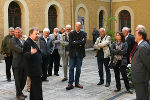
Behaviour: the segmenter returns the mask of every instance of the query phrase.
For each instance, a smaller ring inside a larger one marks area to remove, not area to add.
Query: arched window
[[[123,27],[127,27],[131,28],[131,17],[130,13],[126,10],[122,10],[119,14],[119,30],[121,31]]]
[[[103,27],[103,19],[104,11],[102,9],[99,14],[99,28]]]
[[[50,33],[53,33],[53,29],[56,27],[57,27],[57,12],[54,6],[50,6],[48,13],[48,23],[50,31]]]
[[[17,27],[21,27],[21,10],[19,5],[15,2],[11,2],[9,5],[8,12],[8,17],[9,27],[15,27],[13,28]]]

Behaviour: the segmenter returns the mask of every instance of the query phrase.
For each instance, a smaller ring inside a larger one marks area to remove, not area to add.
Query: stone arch
[[[49,8],[51,5],[55,6],[55,7],[57,11],[58,16],[57,19],[57,23],[58,27],[57,25],[58,28],[63,28],[64,26],[64,19],[63,10],[60,4],[56,1],[52,0],[53,1],[49,1],[45,9],[45,27],[48,27],[48,12]]]
[[[20,7],[22,11],[22,17],[21,15],[22,18],[21,23],[22,21],[21,27],[22,25],[23,33],[28,34],[29,28],[29,12],[27,4],[25,1],[26,0],[5,0],[4,7],[4,35],[5,37],[8,33],[8,10],[9,4],[13,1],[17,3]]]
[[[85,32],[87,32],[87,39],[89,39],[89,24],[88,20],[89,20],[88,14],[88,10],[86,6],[85,5],[81,3],[81,4],[78,5],[75,10],[75,22],[79,21],[78,20],[78,12],[80,8],[83,8],[85,10],[85,14],[86,26],[85,24],[86,29]]]
[[[104,18],[107,17],[108,17],[108,13],[106,8],[103,6],[102,6],[98,9],[97,14],[97,29],[99,29],[99,13],[102,11],[104,11],[104,16],[103,14]],[[106,24],[105,22],[103,25],[104,29],[106,25]]]
[[[128,6],[123,6],[119,8],[118,8],[115,13],[116,18],[115,25],[115,32],[119,31],[119,14],[122,10],[126,10],[130,13],[131,17],[131,29],[133,34],[134,32],[134,13],[132,9]]]

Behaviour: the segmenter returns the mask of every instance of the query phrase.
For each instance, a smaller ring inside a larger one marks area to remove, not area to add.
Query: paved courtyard
[[[49,82],[43,82],[43,94],[44,100],[131,100],[135,99],[135,93],[132,94],[126,93],[123,82],[122,80],[122,88],[121,92],[117,93],[113,92],[113,91],[115,88],[115,82],[113,70],[111,70],[112,78],[111,86],[109,87],[105,87],[104,85],[100,86],[95,85],[99,82],[99,79],[97,65],[95,54],[96,53],[92,50],[86,52],[86,56],[83,61],[82,71],[80,79],[80,84],[84,86],[84,88],[83,89],[75,88],[71,90],[67,91],[66,91],[65,87],[66,87],[68,83],[67,82],[62,82],[61,80],[63,77],[63,70],[61,66],[59,72],[60,76],[54,76],[48,77]],[[2,59],[2,63],[0,63],[0,100],[17,100],[15,96],[15,87],[14,80],[13,78],[11,82],[7,82],[6,80],[5,71],[5,64],[3,60]],[[28,95],[28,98],[25,100],[29,100],[29,94],[26,90],[26,86],[23,92]]]

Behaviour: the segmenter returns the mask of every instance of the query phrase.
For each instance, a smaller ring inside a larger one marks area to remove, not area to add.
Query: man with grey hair
[[[133,48],[135,43],[135,39],[134,36],[129,34],[129,32],[128,27],[123,27],[122,32],[123,33],[125,37],[125,41],[127,42],[128,46],[126,57],[127,57],[127,64],[130,64],[130,59],[129,61],[130,54]]]
[[[60,40],[61,34],[59,34],[59,29],[58,28],[54,28],[53,33],[54,34],[50,34],[49,38],[52,40],[53,46],[52,52],[51,52],[49,61],[48,76],[52,76],[53,62],[54,64],[54,75],[59,76],[58,71],[59,71],[60,61],[60,53],[59,55],[60,47]]]
[[[15,30],[15,34],[13,38],[11,39],[10,43],[10,47],[12,51],[13,57],[12,63],[12,67],[14,72],[15,83],[16,87],[16,97],[20,100],[24,100],[27,96],[28,95],[24,95],[23,92],[22,92],[26,83],[26,77],[25,66],[23,54],[23,45],[25,41],[24,40],[23,38],[22,40],[22,29],[20,27],[16,27]]]
[[[68,79],[67,76],[68,63],[69,57],[69,34],[71,30],[71,25],[66,25],[65,29],[65,33],[63,33],[60,39],[60,45],[61,43],[60,48],[60,55],[62,58],[63,63],[64,75],[64,79],[63,77],[62,81],[66,81]]]
[[[94,45],[94,48],[97,49],[98,53],[97,51],[97,61],[99,73],[100,80],[98,84],[96,85],[100,85],[104,84],[104,79],[103,68],[103,64],[105,65],[106,77],[106,82],[105,87],[109,87],[110,85],[111,79],[111,75],[110,70],[108,66],[108,64],[110,60],[110,48],[109,50],[111,42],[111,37],[107,35],[106,36],[105,28],[100,28],[99,31],[100,29],[99,33],[100,31],[100,37],[98,37]]]
[[[11,80],[11,72],[12,60],[13,56],[12,58],[12,52],[10,48],[10,39],[13,38],[14,34],[14,29],[15,28],[11,27],[9,29],[9,34],[5,36],[2,42],[1,49],[1,53],[4,57],[6,65],[6,77],[8,82],[12,81]]]
[[[39,38],[39,44],[42,56],[43,63],[42,64],[42,81],[48,81],[47,78],[47,69],[49,60],[49,56],[51,52],[52,46],[53,46],[51,41],[49,37],[50,30],[48,28],[44,28],[43,33]]]

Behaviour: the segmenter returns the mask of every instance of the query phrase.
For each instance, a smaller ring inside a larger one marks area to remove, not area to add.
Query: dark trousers
[[[110,83],[111,81],[111,75],[110,70],[108,66],[110,59],[111,58],[105,58],[101,56],[98,56],[97,59],[98,67],[99,71],[97,72],[99,72],[100,82],[103,82],[104,84],[104,78],[103,69],[103,65],[104,63],[106,74],[106,82]]]
[[[127,90],[130,89],[129,84],[129,80],[128,80],[126,68],[128,67],[124,66],[121,66],[121,60],[119,60],[116,65],[116,67],[115,65],[113,69],[114,69],[116,83],[116,87],[119,91],[121,89],[120,76],[120,72],[121,72],[124,82],[125,86]]]
[[[42,80],[46,80],[47,78],[47,70],[49,58],[49,56],[47,55],[43,56],[42,57],[43,62],[42,65]]]
[[[11,79],[11,72],[12,60],[12,56],[6,56],[8,57],[4,57],[6,65],[6,77],[7,79]]]
[[[49,63],[48,74],[51,75],[52,75],[53,64],[54,62],[54,74],[57,74],[59,70],[60,62],[60,56],[58,52],[58,49],[54,49],[53,53],[51,54],[50,54],[49,58],[50,56]]]
[[[33,76],[29,78],[32,80],[31,81],[30,94],[30,100],[43,100],[42,88],[42,84],[41,77],[39,76]]]
[[[148,82],[144,82],[142,83],[138,83],[134,84],[135,88],[136,96],[136,100],[149,100],[148,87]]]
[[[22,68],[13,68],[14,72],[15,83],[16,89],[16,96],[19,96],[23,94],[22,91],[23,90],[26,83],[26,74],[24,69]]]

